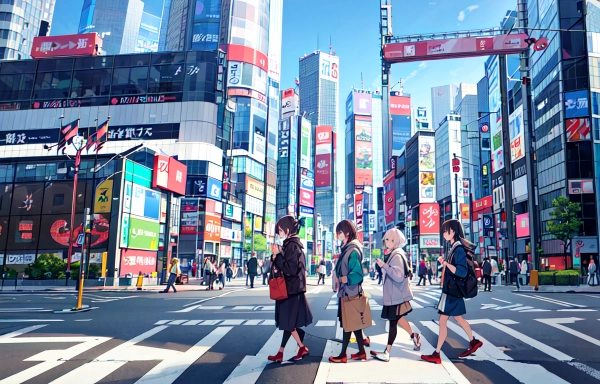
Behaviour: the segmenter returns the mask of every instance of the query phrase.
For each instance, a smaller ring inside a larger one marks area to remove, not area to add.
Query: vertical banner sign
[[[355,186],[372,186],[373,184],[372,178],[373,164],[372,131],[372,123],[370,117],[366,118],[358,115],[355,119]]]
[[[488,81],[489,81],[489,112],[497,112],[490,116],[491,121],[492,153],[492,173],[498,172],[504,168],[504,156],[502,124],[502,117],[500,111],[500,95],[499,72],[499,65],[498,56],[494,56],[488,67],[486,68]]]
[[[439,205],[436,203],[432,204],[420,204],[419,209],[419,234],[439,234],[440,230],[440,222]]]
[[[316,167],[315,184],[316,188],[328,188],[332,187],[332,126],[316,126]]]
[[[320,74],[320,78],[338,83],[339,79],[339,57],[330,55],[321,52],[319,58]]]
[[[436,194],[435,161],[436,158],[435,153],[435,138],[431,136],[425,136],[421,135],[419,139],[419,201],[422,203],[428,203],[436,201]]]
[[[510,136],[511,158],[511,163],[513,163],[525,156],[524,136],[523,117],[523,106],[521,105],[511,114],[509,118]]]
[[[384,199],[385,223],[386,227],[394,223],[395,219],[395,201],[394,180],[395,172],[391,170],[385,177],[383,181],[384,185]]]
[[[301,155],[300,157],[301,161],[300,166],[304,168],[311,168],[310,160],[312,154],[311,129],[311,125],[310,121],[304,118],[301,118]]]
[[[355,197],[355,211],[356,221],[355,221],[357,233],[358,238],[361,243],[363,242],[363,195],[361,194],[356,194]]]
[[[390,95],[390,114],[392,122],[392,151],[400,151],[405,144],[407,143],[411,136],[411,99],[407,96],[400,96],[399,92],[392,91]],[[397,155],[399,153],[393,153]]]

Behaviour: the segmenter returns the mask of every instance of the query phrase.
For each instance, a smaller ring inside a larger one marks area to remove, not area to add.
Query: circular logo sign
[[[484,216],[483,220],[484,222],[484,226],[487,227],[491,227],[492,225],[492,221],[491,217],[487,216]]]
[[[489,132],[489,128],[488,124],[483,124],[480,129],[482,133],[487,133]]]

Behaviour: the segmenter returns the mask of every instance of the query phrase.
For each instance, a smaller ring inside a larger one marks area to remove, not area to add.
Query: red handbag
[[[273,300],[283,300],[288,298],[286,283],[284,277],[277,277],[269,280],[269,284],[270,298]]]

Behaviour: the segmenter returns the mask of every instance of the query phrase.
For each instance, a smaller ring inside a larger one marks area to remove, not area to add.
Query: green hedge
[[[580,271],[576,270],[562,270],[558,271],[539,272],[539,285],[578,285],[580,275]]]

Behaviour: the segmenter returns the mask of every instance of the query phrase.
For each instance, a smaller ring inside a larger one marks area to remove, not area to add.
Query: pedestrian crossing
[[[412,329],[422,335],[422,351],[415,351],[409,338],[401,329],[391,351],[389,364],[370,358],[365,362],[350,361],[346,364],[331,364],[327,357],[339,354],[340,344],[334,335],[334,320],[320,320],[314,325],[328,332],[329,337],[324,341],[312,336],[315,328],[308,327],[305,342],[310,350],[310,357],[298,362],[291,360],[298,350],[292,338],[285,348],[283,364],[270,364],[266,356],[277,353],[283,333],[274,329],[274,320],[252,319],[170,319],[157,321],[152,327],[129,340],[113,344],[94,359],[81,359],[77,356],[108,341],[110,337],[85,337],[81,336],[51,337],[44,329],[49,324],[37,324],[17,329],[0,336],[0,353],[6,353],[13,344],[33,344],[40,349],[25,359],[37,363],[5,377],[0,375],[0,383],[20,383],[30,380],[55,383],[83,383],[110,382],[119,369],[127,372],[128,381],[140,383],[183,383],[184,372],[191,369],[226,369],[218,382],[231,383],[262,383],[274,381],[278,374],[297,371],[299,364],[307,375],[295,378],[296,383],[323,383],[342,382],[365,383],[469,383],[482,376],[497,377],[503,376],[522,383],[576,383],[600,380],[600,372],[590,356],[589,347],[600,348],[600,340],[579,330],[583,326],[595,326],[599,319],[586,319],[573,317],[535,318],[524,324],[508,319],[483,318],[469,320],[475,336],[484,344],[475,354],[460,360],[457,356],[467,345],[467,337],[461,327],[453,322],[448,322],[448,342],[442,349],[442,364],[436,365],[421,361],[419,355],[431,353],[435,348],[439,327],[436,320],[421,320],[411,323]],[[151,341],[163,334],[163,338],[170,340],[181,331],[190,339],[190,347],[156,348]],[[382,351],[387,343],[387,335],[381,327],[365,329],[371,340],[370,350]],[[241,334],[247,335],[245,341],[255,347],[251,354],[240,353],[230,347],[237,344]],[[48,373],[67,361],[71,368],[55,377]],[[214,365],[214,358],[226,355],[228,364]],[[347,354],[356,353],[356,344],[351,344]],[[140,364],[146,361],[154,363],[145,369]],[[258,326],[255,331],[247,331],[249,326]],[[559,340],[572,340],[566,344]],[[544,337],[543,332],[551,336]]]

